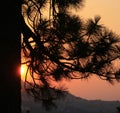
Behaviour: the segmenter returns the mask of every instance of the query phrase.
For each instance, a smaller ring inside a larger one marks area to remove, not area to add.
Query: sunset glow
[[[120,82],[115,82],[114,85],[110,84],[108,81],[102,80],[96,75],[92,75],[87,79],[85,79],[65,81],[60,82],[60,86],[62,83],[65,84],[69,91],[71,93],[76,96],[83,98],[89,99],[95,100],[93,99],[108,100],[120,100]],[[73,11],[76,15],[79,15],[82,19],[87,21],[89,19],[87,18],[92,18],[98,15],[101,17],[100,24],[106,27],[111,30],[117,34],[120,34],[120,17],[119,13],[120,9],[119,4],[120,6],[120,0],[116,0],[114,3],[112,0],[85,0],[85,6],[80,10],[75,10],[75,12]],[[27,66],[25,65],[21,65],[21,70],[20,68],[21,76],[21,80],[24,81],[26,72],[27,70]],[[26,77],[28,81],[32,81],[32,78],[29,73],[31,72],[27,71],[29,72],[27,77]],[[53,67],[51,62],[51,66],[50,70],[52,70]],[[33,45],[31,45],[34,49],[34,43],[30,43]],[[45,43],[47,44],[43,46],[47,46],[48,43]],[[45,12],[47,16],[47,14],[49,12]],[[29,41],[31,41],[32,38],[31,37]],[[47,64],[46,67],[48,67],[49,66]],[[66,48],[67,48],[67,43],[66,46],[65,44]],[[116,63],[116,67],[118,66]]]
[[[21,65],[21,71],[20,69],[21,75],[21,79],[24,80],[27,69],[27,66],[25,65]]]

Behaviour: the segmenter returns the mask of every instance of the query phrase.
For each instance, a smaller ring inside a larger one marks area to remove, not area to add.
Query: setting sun
[[[20,69],[21,75],[21,79],[24,79],[27,69],[27,66],[25,65],[21,65],[21,71]]]

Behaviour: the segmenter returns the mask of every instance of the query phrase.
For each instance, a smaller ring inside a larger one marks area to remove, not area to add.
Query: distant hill
[[[119,106],[120,106],[120,101],[110,101],[94,100],[89,100],[83,99],[79,97],[76,97],[71,94],[68,93],[66,97],[65,98],[58,101],[57,102],[58,108],[56,109],[52,109],[51,111],[47,111],[42,107],[41,103],[35,102],[34,101],[34,100],[24,93],[22,93],[22,113],[28,113],[25,111],[30,110],[30,113],[118,113],[117,109],[115,108]]]

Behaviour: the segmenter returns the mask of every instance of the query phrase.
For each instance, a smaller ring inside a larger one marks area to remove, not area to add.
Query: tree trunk
[[[1,2],[0,12],[1,10],[0,17],[0,56],[0,95],[0,112],[5,113],[21,113],[21,87],[20,72],[21,54],[20,55],[21,47],[21,41],[20,26],[20,22],[21,4],[21,0],[10,0],[6,1],[7,0]]]

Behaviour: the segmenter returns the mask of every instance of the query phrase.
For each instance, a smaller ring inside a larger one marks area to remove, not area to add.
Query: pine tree
[[[101,24],[100,23],[101,16],[95,16],[94,19],[88,19],[87,23],[78,16],[72,13],[72,9],[78,9],[84,6],[84,0],[23,0],[22,7],[22,35],[23,39],[22,46],[22,50],[24,54],[25,59],[26,59],[24,63],[29,67],[26,74],[25,83],[25,87],[27,92],[28,92],[37,99],[43,101],[43,105],[49,103],[48,108],[50,104],[53,105],[53,100],[60,97],[66,92],[63,88],[63,91],[57,87],[53,86],[53,82],[62,80],[62,78],[71,79],[85,79],[93,75],[99,76],[100,78],[108,81],[113,84],[114,80],[120,81],[120,59],[119,61],[120,55],[120,36]],[[27,78],[30,75],[33,81],[34,82],[29,82]]]

